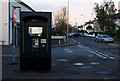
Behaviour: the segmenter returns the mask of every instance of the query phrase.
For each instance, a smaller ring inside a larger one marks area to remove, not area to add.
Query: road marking
[[[102,55],[97,55],[100,57],[102,57]]]
[[[111,59],[116,59],[113,57],[108,57]]]
[[[68,53],[72,53],[74,52],[70,49],[65,49],[67,48],[63,49]]]
[[[106,57],[102,57],[104,59],[108,59]]]
[[[73,41],[78,43],[79,44],[81,43],[77,41],[73,39],[72,38]],[[71,39],[71,38],[70,37],[70,39]]]
[[[79,46],[77,47],[83,47],[81,46],[77,45]]]
[[[69,47],[73,47],[75,46],[71,46]]]
[[[109,57],[108,55],[104,55],[104,56]]]
[[[87,51],[92,51],[88,49],[87,49]]]
[[[104,59],[108,59],[107,58],[111,59],[115,59],[115,58],[111,56],[111,57],[108,55],[98,51],[96,51],[90,48],[83,45],[79,45],[81,44],[77,45],[79,47],[85,49],[93,54],[94,54]]]

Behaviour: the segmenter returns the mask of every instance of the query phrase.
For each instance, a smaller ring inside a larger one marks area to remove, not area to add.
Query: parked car
[[[99,41],[104,42],[102,43],[107,42],[114,42],[114,39],[107,35],[98,35],[100,36],[96,36],[95,40],[98,42]]]
[[[70,33],[69,36],[70,37],[75,33]]]
[[[80,37],[81,36],[80,33],[72,33],[71,32],[70,37]]]
[[[85,34],[83,33],[79,34],[83,37],[85,37]]]

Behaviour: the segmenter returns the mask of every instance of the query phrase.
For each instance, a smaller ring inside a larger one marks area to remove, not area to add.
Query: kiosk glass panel
[[[43,31],[43,27],[29,27],[28,31],[29,30],[28,32],[30,37],[31,36],[41,36]]]

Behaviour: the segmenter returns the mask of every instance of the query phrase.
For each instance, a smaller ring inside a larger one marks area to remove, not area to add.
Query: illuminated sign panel
[[[30,36],[41,36],[41,35],[43,31],[43,27],[29,27],[29,31],[28,31]]]

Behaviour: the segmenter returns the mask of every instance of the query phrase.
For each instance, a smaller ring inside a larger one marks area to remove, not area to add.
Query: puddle
[[[101,64],[98,62],[89,62],[89,64],[96,65]]]
[[[65,62],[69,60],[65,59],[58,59],[55,61],[58,61]]]
[[[107,75],[112,74],[110,71],[97,71],[96,74]]]
[[[93,66],[83,66],[81,67],[80,68],[88,69],[93,68]]]
[[[89,57],[93,57],[93,55],[88,55]]]
[[[85,65],[82,63],[75,63],[72,65],[78,66]]]

